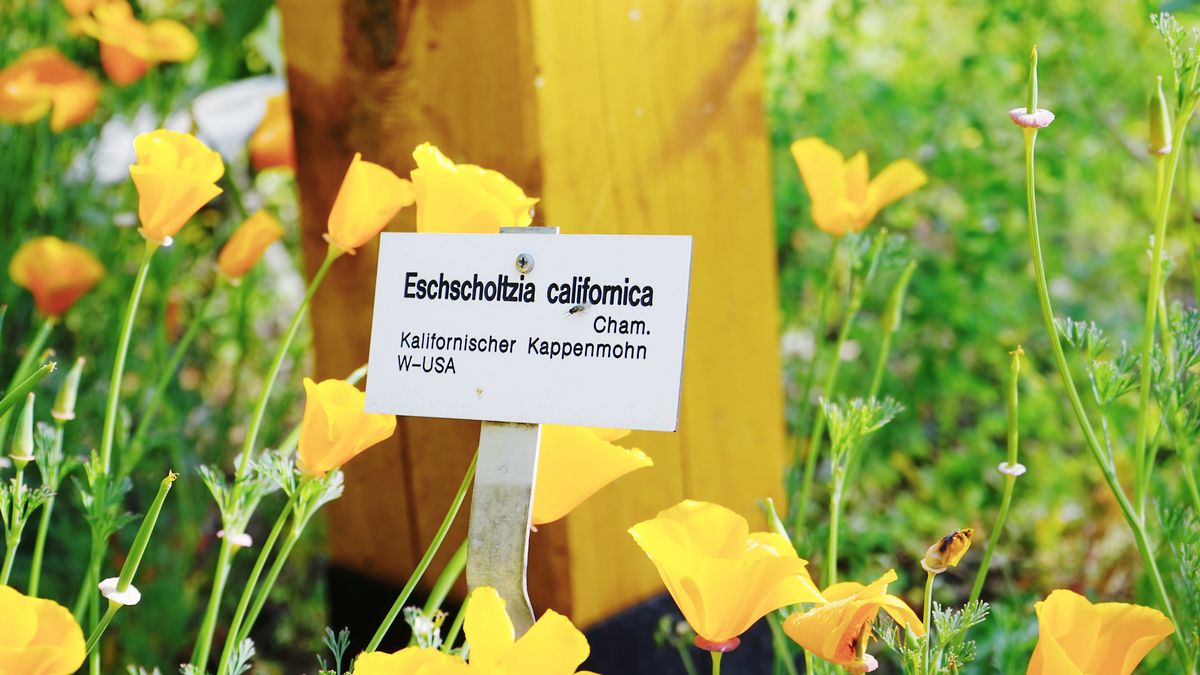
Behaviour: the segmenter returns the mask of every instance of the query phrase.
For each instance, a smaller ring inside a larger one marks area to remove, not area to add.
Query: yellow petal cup
[[[245,220],[234,233],[222,249],[218,257],[218,267],[225,276],[233,280],[241,279],[258,261],[265,250],[283,236],[283,229],[275,219],[266,211],[258,211]]]
[[[400,209],[413,203],[414,197],[411,182],[398,177],[390,170],[380,165],[362,160],[361,153],[355,153],[329,215],[326,242],[343,252],[353,254],[355,250],[377,236],[388,224]]]
[[[138,163],[130,167],[131,176],[139,195],[139,216],[142,226],[139,231],[148,242],[165,245],[199,209],[223,191],[216,184],[224,172],[224,165],[219,155],[190,134],[162,129],[136,136],[134,142]]]
[[[791,545],[781,534],[762,532],[750,533],[747,521],[735,512],[716,504],[687,500],[631,528],[629,532],[657,568],[662,580],[690,626],[709,645],[720,645],[733,641],[767,613],[784,606],[823,601],[806,569],[806,561],[798,557]]]
[[[366,653],[358,656],[353,675],[575,675],[577,667],[589,656],[590,649],[585,636],[565,617],[553,611],[547,611],[524,636],[516,640],[513,626],[504,609],[504,602],[493,588],[481,587],[472,592],[466,610],[464,629],[470,648],[467,663],[460,658],[442,655],[437,651],[411,647],[392,654]],[[578,675],[594,675],[581,671]]]
[[[468,164],[455,164],[432,144],[423,143],[412,152],[418,167],[411,172],[417,207],[417,232],[496,233],[503,227],[526,227],[532,222],[531,208],[540,200],[527,197],[521,188],[499,172]]]
[[[48,317],[58,317],[70,308],[79,298],[93,287],[103,278],[105,270],[99,260],[84,247],[52,236],[41,236],[27,241],[16,251],[9,265],[9,275],[15,284],[30,291],[40,311]]]
[[[599,429],[569,426],[543,425],[533,508],[533,525],[549,523],[563,518],[581,503],[610,483],[635,470],[653,465],[653,461],[638,448],[626,448],[613,442],[629,434],[628,430]]]
[[[359,454],[393,435],[397,425],[395,416],[388,414],[373,414],[364,412],[365,394],[352,385],[342,380],[327,380],[317,383],[306,377],[304,383],[307,397],[298,446],[298,467],[306,474],[320,476],[340,467]]]
[[[793,142],[791,150],[810,198],[813,219],[818,228],[836,237],[863,230],[882,208],[916,190],[927,182],[927,175],[911,160],[895,160],[871,181],[869,177],[868,160],[861,150],[847,161],[841,153],[818,138],[810,137]]]
[[[1091,603],[1083,596],[1068,590],[1055,590],[1043,601],[1035,605],[1038,622],[1039,638],[1027,670],[1027,675],[1129,675],[1154,647],[1173,633],[1175,629],[1171,621],[1158,610],[1142,606],[1122,603]]]
[[[811,653],[829,662],[847,667],[862,663],[858,656],[859,642],[869,636],[869,627],[881,608],[899,624],[910,628],[919,636],[925,634],[925,629],[918,617],[900,598],[886,593],[887,586],[898,578],[893,569],[868,585],[851,582],[837,583],[822,591],[825,602],[805,612],[792,614],[785,622],[784,630],[789,637]]]
[[[84,638],[81,628],[67,609],[53,601],[29,597],[8,586],[0,586],[0,673],[16,675],[69,675],[76,672],[83,664],[86,655]]]

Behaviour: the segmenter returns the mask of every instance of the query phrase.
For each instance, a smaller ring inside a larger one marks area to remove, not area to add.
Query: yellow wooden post
[[[530,564],[531,594],[539,612],[552,606],[585,625],[663,590],[654,570],[624,530],[685,498],[719,501],[760,523],[755,503],[766,496],[778,497],[786,458],[777,329],[774,237],[755,2],[751,0],[463,0],[445,3],[281,0],[298,147],[306,249],[314,265],[325,250],[320,236],[341,175],[355,150],[403,174],[413,167],[409,152],[420,141],[431,140],[455,159],[499,169],[542,200],[536,222],[560,227],[564,233],[666,233],[695,235],[680,433],[636,433],[628,439],[653,456],[656,467],[634,473],[592,498],[563,522],[543,526],[534,538]],[[347,495],[330,506],[330,543],[335,563],[388,579],[404,579],[429,540],[478,441],[478,424],[409,418],[392,445],[367,453],[347,467]],[[318,370],[323,377],[346,373],[366,360],[376,252],[368,249],[335,267],[313,307]],[[411,211],[398,218],[397,229],[412,229]],[[466,531],[460,528],[451,538],[451,551]]]

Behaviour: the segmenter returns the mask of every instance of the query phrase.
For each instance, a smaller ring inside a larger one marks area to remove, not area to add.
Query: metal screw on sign
[[[506,609],[518,637],[528,630],[535,620],[527,589],[527,564],[533,500],[542,425],[483,421],[482,425],[468,534],[467,583],[470,590],[483,586],[494,587],[506,603]],[[557,227],[501,228],[505,234],[558,234]],[[515,260],[519,273],[526,274],[533,269],[533,256],[522,252]]]

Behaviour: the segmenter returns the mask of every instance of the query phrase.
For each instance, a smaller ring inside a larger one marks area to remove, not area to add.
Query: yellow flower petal
[[[198,53],[199,46],[197,38],[180,22],[168,19],[159,19],[149,24],[147,37],[150,47],[153,61],[160,62],[183,62],[191,60]]]
[[[567,618],[553,611],[547,611],[524,636],[512,646],[511,650],[500,659],[498,664],[503,672],[515,675],[564,675],[575,673],[577,668],[589,655],[590,649],[586,638]]]
[[[283,167],[296,168],[295,147],[292,121],[287,93],[268,98],[266,113],[248,143],[252,165],[259,171],[274,167]]]
[[[391,654],[376,652],[363,653],[356,658],[353,675],[424,675],[435,672],[434,666],[448,666],[461,663],[460,659],[446,655],[435,649],[424,649],[416,647],[410,647]]]
[[[19,673],[23,675],[69,675],[79,669],[85,658],[85,642],[81,628],[67,609],[53,601],[28,597],[7,586],[0,586],[0,629],[0,673]]]
[[[361,153],[355,153],[329,215],[327,239],[331,244],[346,252],[352,253],[379,234],[388,224],[400,209],[413,203],[414,198],[411,184],[384,167],[361,159]]]
[[[539,525],[555,521],[565,516],[582,502],[613,481],[632,471],[653,465],[652,460],[637,448],[625,448],[604,440],[591,428],[554,425],[543,425],[533,510],[533,525]]]
[[[912,161],[905,159],[892,162],[877,176],[871,182],[867,191],[866,208],[867,215],[866,220],[870,221],[881,209],[916,190],[927,183],[928,179],[925,173]]]
[[[1090,671],[1097,673],[1111,672],[1115,675],[1129,675],[1155,646],[1175,632],[1175,626],[1162,612],[1148,607],[1121,603],[1102,603],[1094,605],[1101,624],[1089,667]]]
[[[47,316],[59,316],[72,306],[81,296],[97,284],[104,277],[104,268],[96,257],[84,247],[50,236],[41,236],[24,243],[13,256],[9,266],[9,274],[14,283],[30,291],[40,311]]]
[[[247,273],[259,259],[267,248],[283,235],[283,229],[275,219],[266,211],[258,211],[241,224],[222,249],[218,257],[218,266],[222,273],[232,279],[239,279]]]
[[[220,156],[190,134],[162,129],[137,136],[134,142],[138,163],[129,169],[139,195],[139,218],[142,224],[140,231],[147,240],[161,242],[175,235],[198,210],[223,191],[214,184],[224,174],[224,166]]]
[[[841,153],[818,138],[810,137],[793,142],[791,151],[812,202],[812,217],[818,228],[834,236],[846,235],[851,226],[848,209],[845,161]]]
[[[468,658],[471,666],[495,665],[514,647],[514,631],[511,621],[505,611],[505,603],[493,587],[479,587],[472,592],[467,606],[464,629],[468,641],[471,647]]]
[[[1061,673],[1087,675],[1129,675],[1152,648],[1174,632],[1174,625],[1160,612],[1151,608],[1121,603],[1105,603],[1094,605],[1081,595],[1062,589],[1054,591],[1043,601],[1034,605],[1038,619],[1039,639],[1027,669],[1027,675],[1057,675]]]
[[[99,81],[88,72],[76,66],[54,48],[40,48],[27,51],[14,63],[0,71],[0,122],[26,124],[39,120],[51,111],[51,130],[57,132],[78,125],[90,117],[98,103],[100,91]]]
[[[521,188],[498,172],[467,164],[457,165],[431,144],[425,143],[416,148],[412,154],[418,166],[411,173],[417,206],[417,231],[427,232],[496,233],[501,227],[528,226],[531,220],[530,210],[539,200],[525,196]]]
[[[365,394],[352,385],[342,380],[325,380],[318,384],[309,378],[305,378],[306,402],[297,452],[297,464],[300,470],[311,475],[322,475],[341,466],[362,452],[392,436],[396,427],[396,419],[394,415],[368,413],[364,411]]]

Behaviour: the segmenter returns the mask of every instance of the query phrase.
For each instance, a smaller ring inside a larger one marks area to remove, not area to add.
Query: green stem
[[[15,474],[13,496],[11,502],[11,525],[6,537],[6,548],[3,564],[0,568],[0,585],[7,585],[20,541],[24,525],[24,504],[22,479],[23,475],[23,466],[18,464]],[[29,413],[32,409],[31,403],[25,412]]]
[[[1191,463],[1185,461],[1181,463],[1181,466],[1192,504],[1192,509],[1194,513],[1200,514],[1200,491],[1197,487],[1197,483]]]
[[[452,588],[464,571],[468,552],[468,543],[465,539],[452,556],[435,583],[423,608],[424,613],[428,615],[439,609]]]
[[[40,516],[38,530],[36,534],[34,550],[32,556],[28,593],[29,597],[37,597],[40,589],[40,575],[43,561],[44,551],[53,509],[56,497],[51,496],[42,507],[42,512]]]
[[[721,666],[721,662],[723,654],[717,650],[710,652],[712,659],[712,675],[720,675]]]
[[[843,482],[835,476],[830,496],[829,509],[829,533],[826,557],[826,575],[822,585],[829,586],[837,583],[837,564],[839,527]],[[835,467],[835,472],[839,471]]]
[[[270,594],[289,556],[295,545],[299,540],[303,528],[301,524],[299,527],[294,527],[275,558],[262,585],[258,590],[246,617],[236,634],[236,643],[239,644],[247,638]]]
[[[91,654],[96,647],[100,639],[118,610],[121,606],[116,603],[110,602],[105,613],[89,637],[86,644],[86,653]]]
[[[112,450],[115,436],[121,383],[137,310],[153,256],[159,245],[148,240],[145,245],[131,294],[128,302],[116,351],[107,399],[100,451],[102,472],[106,474],[110,471]]]
[[[224,589],[230,569],[235,548],[228,538],[223,538],[218,555],[212,588],[200,629],[190,662],[197,669],[201,672],[206,672],[216,624]]]
[[[798,675],[789,641],[780,624],[778,614],[773,612],[768,615],[768,623],[772,636],[773,650],[777,658],[777,662],[782,662],[786,671],[787,675]],[[695,675],[694,671],[689,671],[690,675]],[[806,672],[811,673],[811,669]]]
[[[45,317],[42,322],[38,331],[30,342],[10,381],[8,389],[12,389],[17,382],[28,376],[43,351],[53,329],[58,323],[58,317]]]
[[[101,559],[104,549],[101,545],[100,555],[93,559],[91,569],[89,574],[90,578],[95,580],[90,590],[91,601],[88,606],[88,624],[94,634],[99,629],[99,613],[98,609],[99,597],[96,587],[100,579],[100,573]],[[94,651],[89,654],[89,674],[94,675],[101,675],[101,655],[98,651]]]
[[[990,534],[987,546],[969,597],[969,602],[976,602],[981,594],[995,550],[1004,527],[1011,504],[1017,476],[1006,473],[1006,480],[1000,509]],[[1012,353],[1007,403],[1007,420],[1008,424],[1007,443],[1007,464],[1010,468],[1017,466],[1019,455],[1019,439],[1018,416],[1020,359],[1024,352],[1019,346]]]
[[[934,672],[930,667],[929,661],[931,645],[933,637],[933,628],[930,622],[932,603],[932,591],[934,580],[937,574],[927,571],[927,579],[924,592],[924,602],[922,622],[925,628],[926,634],[924,637],[924,655],[922,661],[922,672],[930,675]]]
[[[6,549],[2,568],[0,568],[0,585],[7,585],[13,564],[15,560],[15,556],[20,540],[20,534],[18,533],[14,536],[6,537]]]
[[[1134,536],[1135,542],[1143,561],[1155,595],[1164,614],[1177,625],[1175,615],[1142,520],[1138,516],[1120,484],[1114,469],[1105,459],[1104,452],[1092,426],[1074,383],[1055,324],[1041,249],[1036,210],[1034,157],[1035,153],[1036,129],[1025,129],[1027,204],[1030,244],[1037,290],[1042,311],[1044,325],[1059,375],[1074,414],[1090,451]],[[1181,659],[1190,663],[1190,651],[1180,631],[1175,631],[1172,636]]]
[[[829,250],[826,272],[821,292],[813,335],[813,352],[805,377],[798,402],[802,410],[809,406],[809,399],[815,379],[817,365],[820,359],[825,328],[825,319],[832,288],[834,284],[837,268],[837,259],[844,237],[835,237]],[[802,449],[799,445],[796,449],[795,461],[799,462]],[[809,426],[816,423],[816,419],[812,419]]]
[[[443,642],[441,649],[442,653],[449,653],[457,639],[459,633],[463,625],[468,605],[470,601],[469,595],[464,601],[449,629]]]
[[[401,611],[418,582],[425,572],[448,532],[469,490],[475,475],[478,453],[477,451],[465,474],[457,492],[436,533],[425,553],[367,646],[365,651],[375,651]]]
[[[123,455],[121,465],[121,476],[128,476],[144,456],[145,446],[145,437],[159,410],[165,393],[186,353],[206,322],[209,309],[216,294],[214,290],[208,294],[193,317],[188,327],[173,351],[165,366],[161,369],[142,417],[129,444],[129,451]]]
[[[73,614],[77,621],[82,624],[92,599],[97,596],[97,586],[99,582],[98,571],[103,550],[99,534],[93,529],[91,536],[91,544],[88,564],[86,573],[73,608]]]
[[[883,378],[889,360],[892,343],[892,331],[885,331],[881,340],[880,351],[875,365],[874,372],[868,395],[868,399],[872,399],[876,398],[881,387]]]
[[[222,675],[227,671],[229,660],[235,647],[238,642],[236,638],[240,632],[248,608],[260,576],[289,516],[293,511],[301,489],[296,488],[284,506],[260,551],[254,566],[247,580],[230,626],[218,665],[217,674]]]
[[[249,460],[254,448],[273,385],[307,308],[333,262],[342,254],[341,250],[331,245],[327,251],[326,257],[314,276],[281,341],[266,375],[247,430],[242,450],[242,455],[236,476],[238,481],[244,477],[249,466]]]

